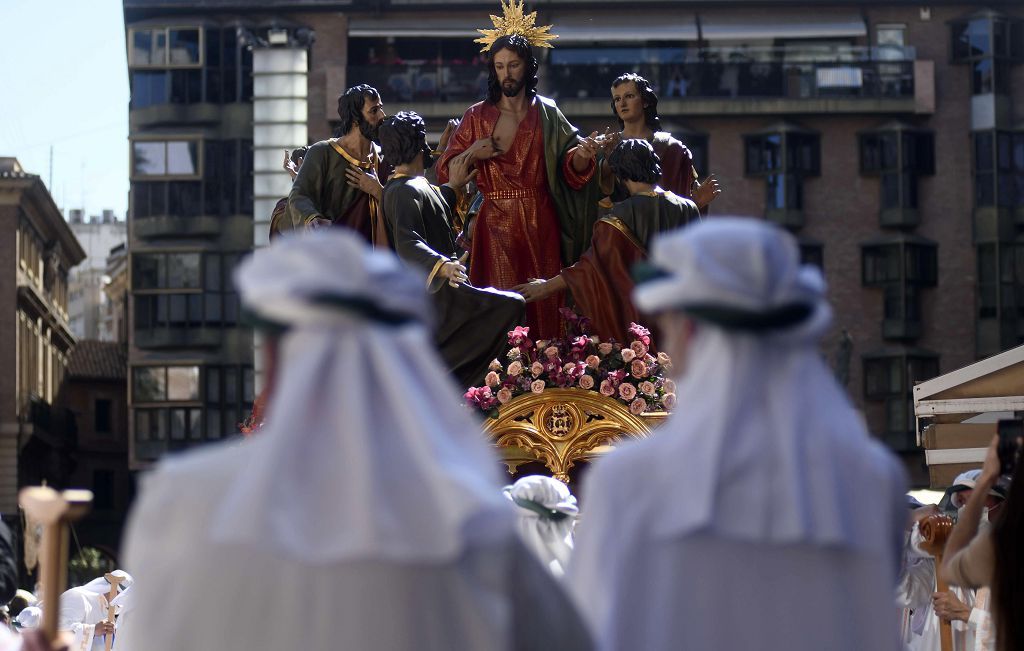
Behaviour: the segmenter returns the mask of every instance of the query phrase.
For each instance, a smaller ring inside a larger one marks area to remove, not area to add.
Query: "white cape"
[[[122,648],[152,651],[242,651],[282,649],[327,650],[453,650],[591,649],[590,636],[568,600],[516,536],[506,513],[491,522],[473,522],[473,526],[489,531],[453,561],[409,563],[355,560],[327,565],[309,565],[257,548],[211,543],[207,536],[219,499],[247,469],[255,440],[239,445],[219,445],[164,462],[146,481],[128,527],[125,556],[136,580],[130,626],[121,631],[116,643]]]

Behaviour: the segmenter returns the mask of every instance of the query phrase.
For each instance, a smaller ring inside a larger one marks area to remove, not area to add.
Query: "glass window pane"
[[[186,319],[186,301],[187,295],[179,294],[174,294],[169,297],[169,317],[171,325],[180,326],[184,326]]]
[[[161,287],[163,256],[159,255],[151,255],[139,254],[134,257],[134,284],[136,289],[156,289]]]
[[[153,39],[153,34],[151,30],[136,30],[133,32],[132,45],[130,55],[130,65],[149,65],[153,62],[151,58],[151,54]]]
[[[174,65],[199,64],[199,44],[200,38],[198,29],[190,28],[186,29],[169,29],[169,64]]]
[[[198,145],[197,141],[192,140],[188,141],[172,141],[167,143],[167,174],[172,175],[195,175],[199,174],[198,158]]]
[[[221,322],[222,318],[222,311],[221,307],[222,295],[218,293],[204,293],[205,313],[205,319],[207,324],[216,324]]]
[[[220,399],[220,369],[216,367],[209,367],[206,371],[206,401],[209,403],[219,403]]]
[[[155,325],[163,327],[169,325],[168,312],[169,312],[168,299],[168,295],[158,295],[156,303],[156,321]]]
[[[151,60],[151,65],[166,65],[167,61],[167,40],[166,29],[154,30]]]
[[[243,369],[243,401],[250,403],[254,401],[254,368],[247,367]]]
[[[146,141],[134,141],[133,146],[133,173],[140,176],[161,175],[166,174],[166,143],[161,141],[154,142]]]
[[[219,254],[206,254],[204,257],[204,271],[205,277],[204,288],[208,291],[212,291],[216,292],[221,290],[221,279],[220,258]]]
[[[151,435],[151,420],[149,410],[139,409],[135,411],[135,439],[138,441],[144,441],[149,439]]]
[[[190,366],[188,367],[168,367],[167,372],[167,394],[168,400],[177,401],[194,401],[199,400],[199,366]]]
[[[201,183],[197,181],[177,181],[168,183],[168,206],[166,214],[181,217],[193,217],[201,214]]]
[[[152,410],[153,438],[160,441],[163,441],[167,439],[167,410],[165,409]]]
[[[136,367],[134,371],[133,402],[140,402],[162,401],[166,399],[167,391],[167,379],[164,367]]]
[[[188,294],[188,322],[190,326],[200,326],[203,322],[203,298],[202,294]]]
[[[200,285],[200,253],[179,253],[177,254],[168,254],[168,288],[179,288],[198,289]]]
[[[170,412],[170,436],[171,440],[184,440],[186,433],[186,419],[187,410],[183,409],[172,409]]]
[[[237,367],[229,367],[224,369],[224,404],[229,405],[239,402],[239,392],[238,371]]]
[[[202,412],[198,409],[192,409],[188,411],[188,437],[192,440],[202,440]]]
[[[221,420],[221,410],[214,408],[207,408],[206,413],[206,439],[220,439],[223,433],[222,430],[223,426]]]

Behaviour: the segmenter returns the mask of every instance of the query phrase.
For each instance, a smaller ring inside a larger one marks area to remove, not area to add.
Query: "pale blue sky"
[[[121,0],[0,0],[0,156],[16,156],[26,171],[40,175],[49,186],[50,145],[54,146],[52,195],[61,210],[83,207],[88,215],[97,214],[104,208],[112,208],[122,220],[127,209],[128,181],[128,84]]]

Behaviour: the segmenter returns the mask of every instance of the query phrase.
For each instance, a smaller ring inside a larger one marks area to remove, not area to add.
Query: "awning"
[[[855,12],[833,12],[809,11],[805,12],[768,11],[731,14],[700,14],[702,37],[708,41],[721,41],[725,40],[744,41],[766,40],[783,38],[808,39],[859,37],[867,35],[867,27],[862,16]]]
[[[586,14],[561,14],[554,18],[552,32],[559,37],[552,43],[556,46],[567,43],[604,42],[667,41],[673,42],[696,41],[698,34],[694,15],[689,13],[673,13],[669,18],[663,13],[634,13],[624,15],[620,13],[592,13]],[[349,18],[349,37],[372,37],[475,38],[480,36],[476,29],[491,26],[486,16],[438,16],[434,14],[393,14],[382,16],[355,16]],[[539,22],[546,24],[542,17]]]
[[[367,17],[354,16],[349,18],[349,37],[444,38],[465,38],[472,39],[480,36],[476,29],[490,24],[485,15],[477,17],[457,16],[438,16],[434,14],[394,14],[390,15]]]
[[[687,41],[696,41],[698,37],[695,16],[691,14],[674,12],[655,13],[641,12],[619,13],[600,13],[559,15],[553,21],[552,33],[558,34],[559,38],[552,42],[556,46],[563,43],[602,42],[666,41],[679,43]]]

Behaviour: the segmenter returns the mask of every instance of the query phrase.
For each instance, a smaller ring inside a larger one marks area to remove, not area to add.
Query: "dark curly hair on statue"
[[[494,61],[494,56],[502,50],[510,50],[523,59],[526,68],[523,80],[527,97],[531,98],[537,95],[536,89],[539,82],[537,75],[539,64],[528,41],[522,36],[517,34],[512,34],[496,39],[490,49],[488,59],[488,94],[487,101],[492,104],[497,104],[503,94],[502,87],[495,70]]]
[[[660,165],[660,160],[650,143],[643,139],[626,139],[618,144],[609,156],[608,163],[614,175],[620,179],[639,183],[654,184],[661,178],[662,172]]]
[[[423,118],[413,111],[403,111],[384,119],[379,128],[379,137],[383,158],[393,165],[399,165],[411,163],[419,153],[423,152],[426,158],[430,156],[430,150],[426,142],[426,126]]]
[[[379,100],[380,96],[377,90],[373,87],[365,84],[361,84],[347,89],[338,97],[338,113],[340,120],[339,136],[347,133],[355,123],[362,129],[365,122],[362,112],[367,98]]]
[[[646,125],[656,132],[662,131],[658,112],[658,97],[651,85],[646,79],[635,73],[625,73],[616,78],[612,84],[612,90],[627,82],[633,82],[639,92],[644,108],[644,120]],[[619,124],[620,128],[624,128],[624,122],[618,115],[615,105],[614,98],[611,102],[612,111]]]

